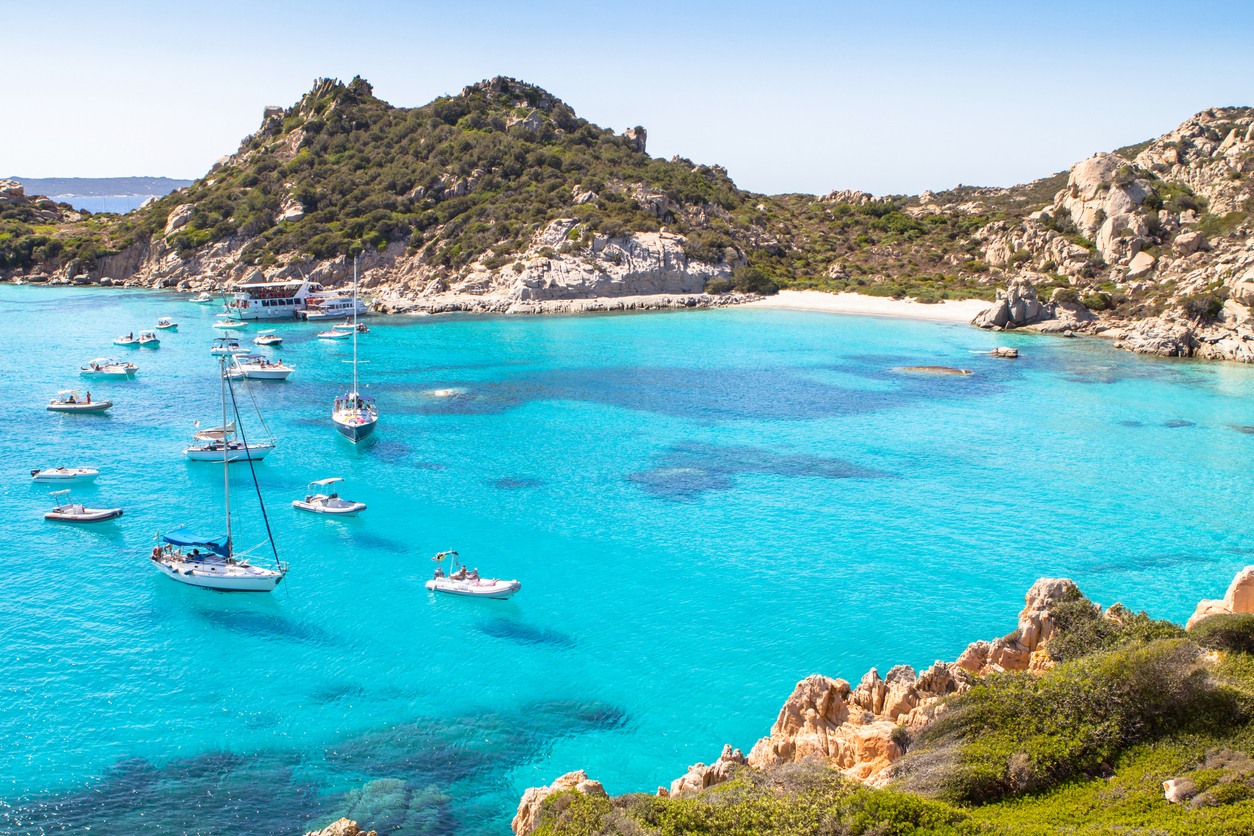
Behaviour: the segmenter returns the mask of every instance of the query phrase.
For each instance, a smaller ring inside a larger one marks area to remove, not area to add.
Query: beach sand
[[[778,294],[743,306],[751,308],[768,308],[802,310],[849,314],[956,322],[969,322],[975,315],[988,307],[990,302],[978,299],[948,300],[932,304],[923,304],[910,300],[868,296],[844,292],[835,294],[818,291],[801,291],[781,290]]]

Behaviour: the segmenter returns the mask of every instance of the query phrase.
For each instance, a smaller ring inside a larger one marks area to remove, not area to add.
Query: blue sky
[[[1254,103],[1254,3],[963,3],[725,2],[537,3],[473,0],[456,5],[421,2],[89,3],[76,0],[0,0],[0,30],[8,33],[0,98],[0,176],[198,176],[258,126],[264,105],[291,105],[320,77],[367,77],[378,96],[398,106],[417,106],[488,76],[508,75],[539,85],[569,103],[579,115],[608,128],[647,127],[650,154],[724,165],[740,187],[770,193],[856,188],[879,194],[938,190],[959,184],[1012,185],[1059,171],[1090,155],[1164,133],[1192,114],[1210,106]]]

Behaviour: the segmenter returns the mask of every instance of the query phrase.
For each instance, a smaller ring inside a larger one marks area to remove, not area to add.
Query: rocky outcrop
[[[1254,613],[1254,566],[1247,566],[1235,576],[1222,600],[1201,600],[1186,624],[1186,630],[1190,630],[1207,617],[1217,614]]]
[[[701,762],[689,767],[689,771],[683,776],[672,781],[669,789],[659,787],[657,794],[662,797],[680,798],[694,795],[711,786],[730,780],[738,767],[748,766],[748,760],[740,749],[734,749],[729,745],[725,745],[719,759],[708,766]]]
[[[342,818],[327,827],[320,830],[306,832],[303,836],[378,836],[374,830],[368,832],[361,830],[357,823],[346,818]]]
[[[1014,278],[1005,290],[998,290],[996,301],[988,308],[973,319],[971,324],[983,328],[995,328],[1022,327],[1053,318],[1053,310],[1047,305],[1043,305],[1039,302],[1035,289],[1030,282],[1022,278]]]
[[[516,836],[526,836],[536,828],[543,803],[552,795],[563,792],[573,791],[588,795],[606,796],[606,792],[600,782],[591,780],[582,769],[562,775],[549,786],[527,789],[523,796],[516,814],[511,823],[511,827]]]

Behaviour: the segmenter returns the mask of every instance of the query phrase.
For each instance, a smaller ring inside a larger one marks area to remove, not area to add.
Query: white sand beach
[[[887,317],[908,318],[956,322],[969,322],[975,315],[988,307],[990,302],[978,299],[948,300],[931,304],[924,304],[911,300],[868,296],[844,292],[835,294],[818,291],[803,291],[781,290],[778,294],[748,304],[743,307],[791,309]]]

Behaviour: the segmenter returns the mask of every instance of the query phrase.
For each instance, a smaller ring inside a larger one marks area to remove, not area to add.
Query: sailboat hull
[[[255,569],[252,573],[244,573],[239,566],[231,567],[197,566],[185,563],[169,563],[153,560],[153,564],[161,573],[174,580],[186,585],[221,591],[264,592],[272,591],[284,579],[282,574],[268,570]]]
[[[337,431],[344,437],[355,443],[359,442],[370,436],[373,432],[378,420],[373,420],[366,423],[341,423],[339,419],[334,419]]]

